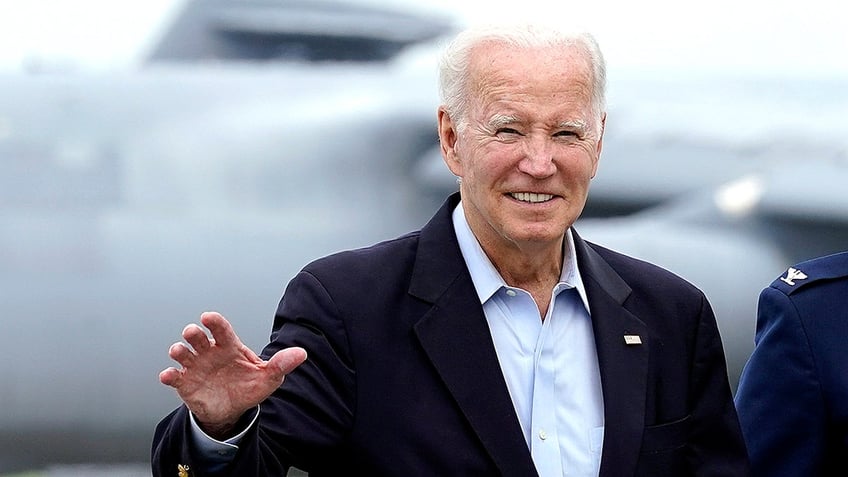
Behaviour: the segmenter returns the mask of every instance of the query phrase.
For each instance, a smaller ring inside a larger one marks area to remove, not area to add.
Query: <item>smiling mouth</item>
[[[514,192],[508,194],[515,199],[522,202],[533,203],[539,203],[548,201],[554,198],[554,195],[548,194],[539,193],[523,192]]]

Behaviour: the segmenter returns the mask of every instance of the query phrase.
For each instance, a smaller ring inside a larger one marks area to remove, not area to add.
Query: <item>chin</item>
[[[541,244],[561,241],[565,233],[565,229],[558,226],[545,227],[544,229],[539,229],[538,225],[525,227],[520,230],[517,230],[512,236],[516,242],[533,243]]]

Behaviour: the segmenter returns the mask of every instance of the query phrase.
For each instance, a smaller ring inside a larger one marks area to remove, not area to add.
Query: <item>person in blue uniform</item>
[[[790,268],[760,294],[754,351],[744,369],[736,395],[736,403],[755,476],[781,477],[786,476],[808,477],[813,476],[845,475],[848,450],[848,298],[848,251],[800,263]]]

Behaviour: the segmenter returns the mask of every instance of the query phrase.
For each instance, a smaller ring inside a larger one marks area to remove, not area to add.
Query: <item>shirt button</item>
[[[517,295],[517,294],[514,290],[510,289],[509,289],[507,291],[506,289],[506,294],[511,297],[513,297]]]
[[[547,438],[548,437],[546,432],[544,431],[546,430],[540,430],[539,434],[539,438],[542,440],[546,440]]]

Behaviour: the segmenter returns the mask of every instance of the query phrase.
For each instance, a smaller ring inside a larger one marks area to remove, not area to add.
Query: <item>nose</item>
[[[549,177],[556,172],[556,167],[553,159],[553,148],[549,139],[542,137],[528,137],[526,143],[523,153],[523,157],[518,164],[518,169],[522,172],[538,179]]]

